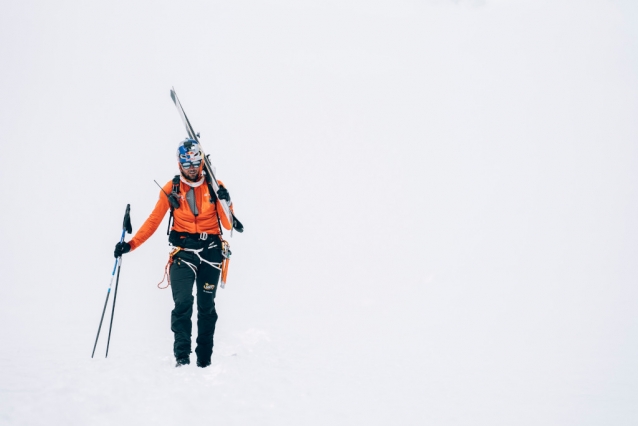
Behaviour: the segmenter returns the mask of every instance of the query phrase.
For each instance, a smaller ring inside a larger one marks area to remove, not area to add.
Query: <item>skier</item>
[[[232,227],[233,219],[225,217],[219,199],[226,200],[232,209],[229,194],[220,180],[217,195],[212,191],[212,187],[206,183],[203,168],[203,157],[198,142],[192,139],[186,139],[179,144],[177,155],[180,174],[162,188],[159,199],[153,211],[132,239],[128,242],[117,243],[115,247],[115,257],[134,250],[144,243],[157,229],[170,207],[173,220],[168,243],[173,247],[170,258],[169,280],[175,305],[171,315],[171,328],[174,333],[174,352],[177,367],[190,364],[193,299],[193,282],[197,288],[197,346],[195,350],[197,357],[197,366],[204,368],[211,364],[215,326],[218,317],[214,301],[220,274],[220,266],[224,256],[225,244],[221,237],[221,224],[228,230]]]

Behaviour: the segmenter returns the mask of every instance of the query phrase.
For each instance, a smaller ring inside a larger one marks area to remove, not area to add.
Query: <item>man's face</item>
[[[185,167],[182,165],[180,165],[184,175],[191,180],[196,180],[198,176],[199,172],[199,164],[195,165],[192,164],[194,163],[189,163],[189,167]]]

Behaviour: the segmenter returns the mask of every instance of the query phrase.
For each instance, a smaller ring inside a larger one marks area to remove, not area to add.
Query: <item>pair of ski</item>
[[[195,133],[191,124],[186,115],[173,87],[170,92],[172,99],[185,126],[189,138],[196,141],[198,143],[204,159],[204,169],[206,173],[206,180],[216,194],[219,189],[219,185],[215,175],[215,169],[212,165],[208,156],[205,154],[199,141],[199,134]],[[235,217],[230,208],[229,203],[225,200],[219,199],[224,215],[229,221],[232,229],[233,229],[240,233],[243,232],[243,226],[239,220]]]

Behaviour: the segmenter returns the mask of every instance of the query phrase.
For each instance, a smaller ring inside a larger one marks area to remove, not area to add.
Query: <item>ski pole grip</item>
[[[123,224],[123,230],[131,235],[132,231],[132,227],[130,219],[130,204],[127,204]]]

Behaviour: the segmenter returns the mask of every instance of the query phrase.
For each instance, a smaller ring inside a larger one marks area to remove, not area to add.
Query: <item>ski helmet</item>
[[[203,158],[198,142],[192,139],[187,138],[179,144],[177,152],[177,157],[179,164],[183,167],[187,169],[193,165],[201,171]]]

